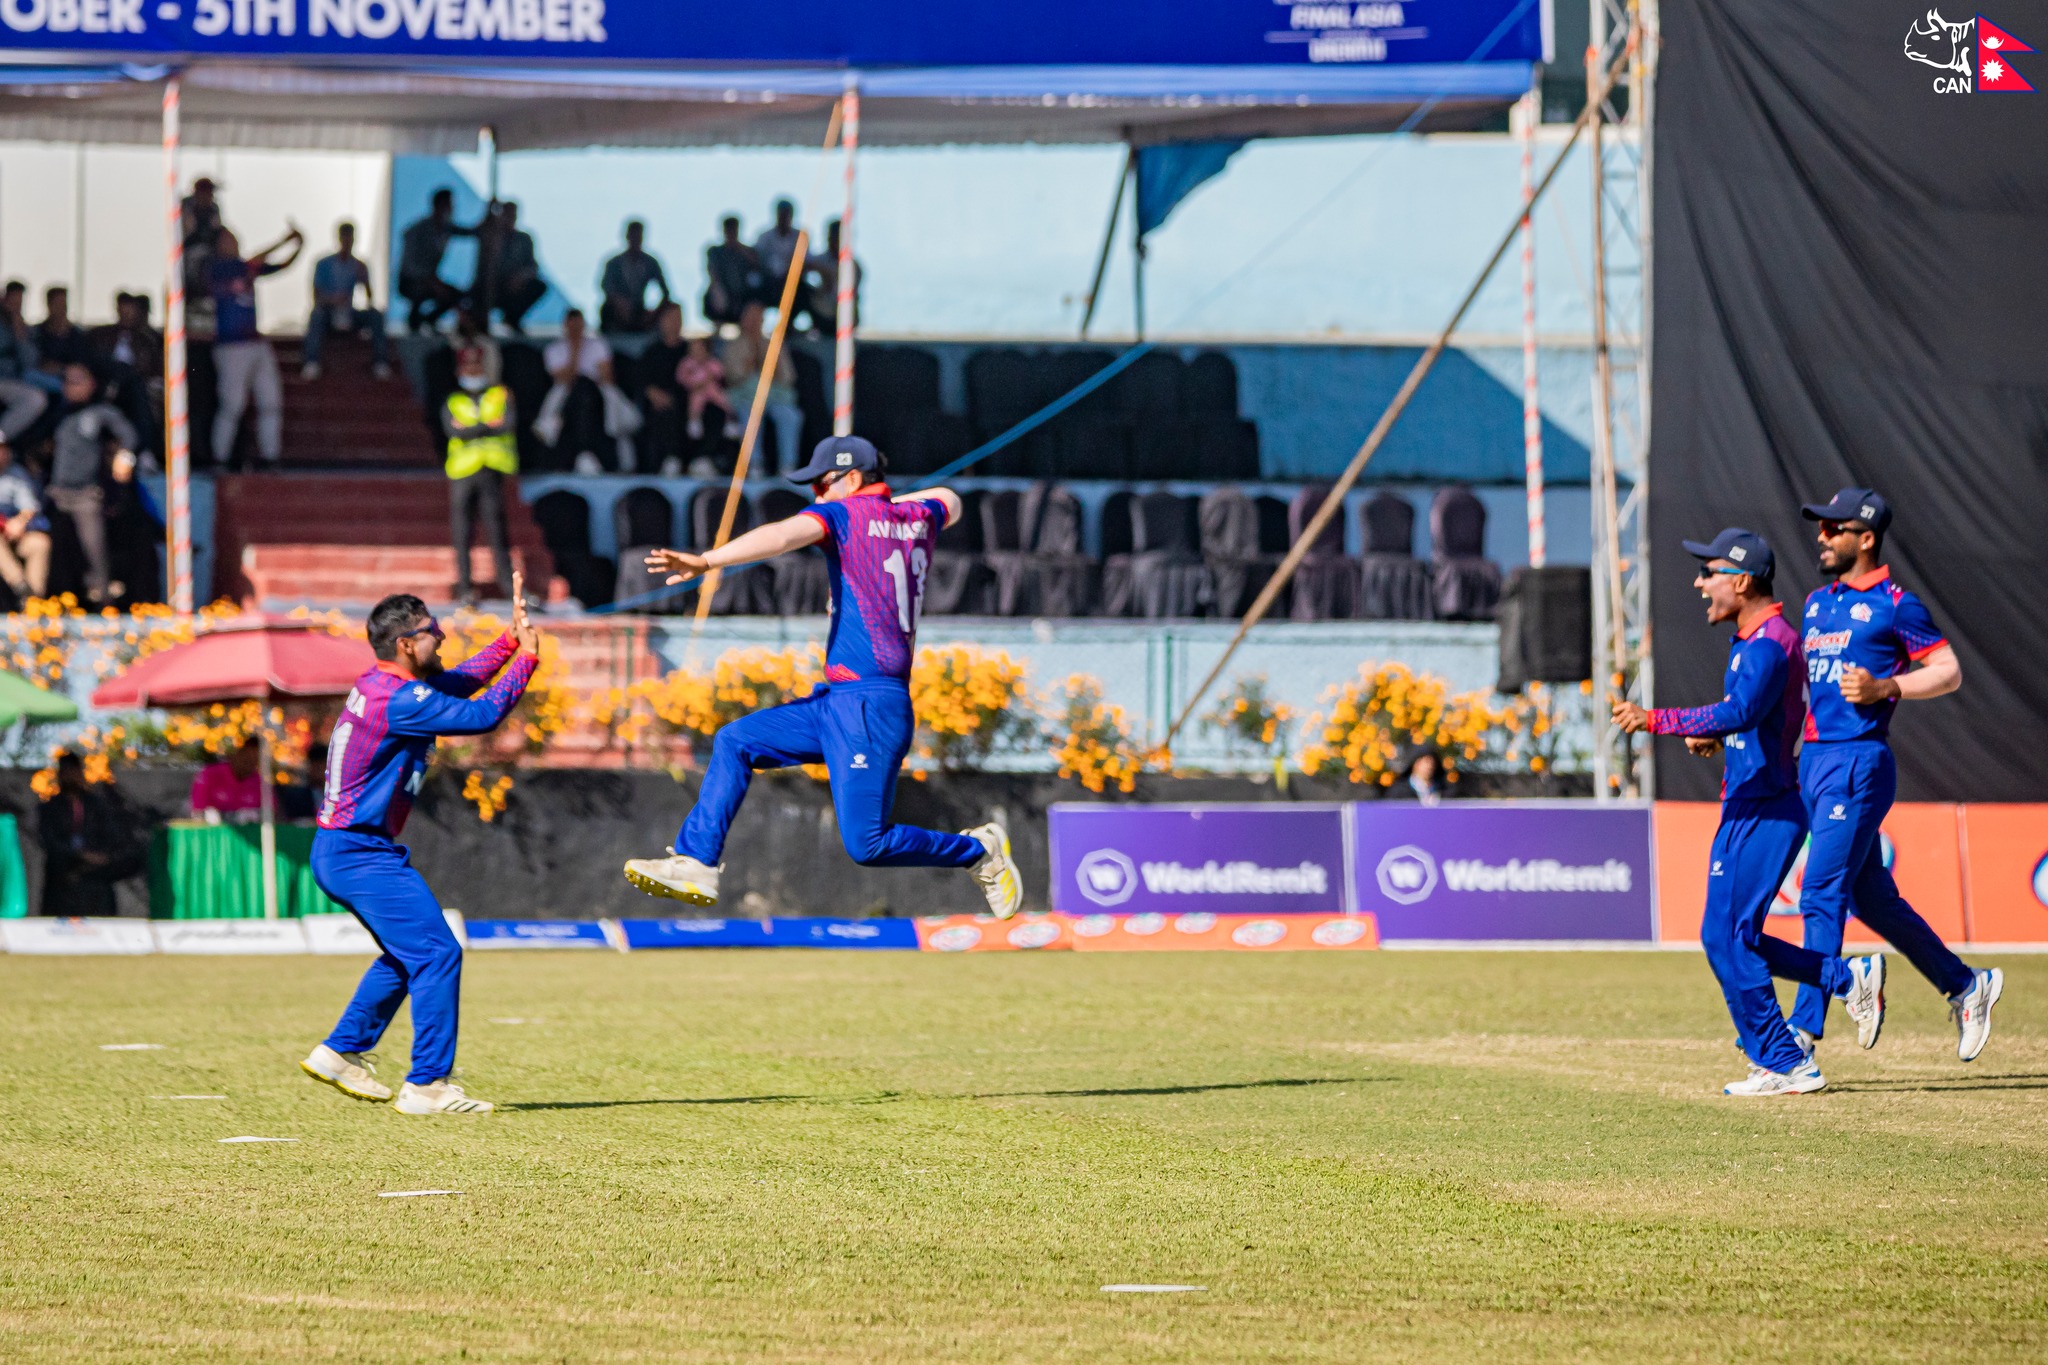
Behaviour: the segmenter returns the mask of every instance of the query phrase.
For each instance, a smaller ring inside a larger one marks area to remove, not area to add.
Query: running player
[[[1879,828],[1894,799],[1897,769],[1887,739],[1889,720],[1900,701],[1940,697],[1961,687],[1960,662],[1918,598],[1893,582],[1880,554],[1893,511],[1872,489],[1841,489],[1829,503],[1803,506],[1804,517],[1818,522],[1819,568],[1837,581],[1808,596],[1803,637],[1811,693],[1800,773],[1811,836],[1800,899],[1806,946],[1830,957],[1839,951],[1847,915],[1853,912],[1907,958],[1948,998],[1958,1030],[1958,1057],[1965,1062],[1979,1056],[1991,1033],[1991,1012],[2003,989],[2000,969],[1973,970],[1954,954],[1902,897],[1882,859]],[[1818,1040],[1823,1030],[1829,997],[1820,990],[1802,986],[1790,1021]],[[1874,1046],[1882,1020],[1882,998],[1874,1020],[1859,1022],[1859,1044]]]
[[[1617,699],[1614,720],[1624,731],[1684,736],[1689,752],[1706,757],[1725,749],[1721,823],[1713,842],[1701,934],[1708,961],[1722,987],[1741,1047],[1753,1065],[1749,1077],[1725,1086],[1724,1093],[1745,1098],[1810,1093],[1826,1086],[1808,1045],[1787,1027],[1770,978],[1778,975],[1846,996],[1851,1017],[1865,1017],[1878,1005],[1883,959],[1877,955],[1846,960],[1820,955],[1763,933],[1764,919],[1806,836],[1806,819],[1798,788],[1796,752],[1806,709],[1800,642],[1774,593],[1774,553],[1760,535],[1731,527],[1710,543],[1681,542],[1701,563],[1694,583],[1706,601],[1709,623],[1735,623],[1722,700],[1706,707],[1647,709]]]
[[[521,577],[514,572],[512,629],[467,661],[444,670],[437,657],[444,633],[419,597],[389,595],[371,611],[366,630],[378,663],[359,678],[331,735],[324,802],[319,812],[310,865],[321,889],[356,915],[382,948],[333,1031],[301,1064],[307,1073],[358,1099],[385,1101],[393,1097],[363,1055],[378,1042],[406,997],[411,996],[414,1031],[411,1069],[393,1105],[410,1115],[489,1112],[492,1104],[469,1097],[454,1079],[462,950],[438,902],[395,838],[404,826],[438,735],[477,735],[494,729],[518,702],[538,663],[538,633],[526,618]]]
[[[883,478],[883,460],[873,444],[859,436],[838,436],[819,443],[809,463],[787,477],[811,488],[816,504],[791,518],[759,527],[706,554],[658,549],[645,562],[674,585],[708,573],[822,544],[832,572],[831,617],[824,683],[805,698],[743,717],[717,732],[698,797],[667,857],[627,861],[626,880],[650,894],[706,906],[716,903],[723,845],[755,770],[825,763],[841,837],[850,856],[864,867],[962,867],[973,873],[993,914],[1007,919],[1022,905],[1022,890],[1005,829],[993,822],[957,835],[897,824],[890,821],[900,764],[911,748],[915,724],[908,686],[921,596],[938,532],[963,512],[960,497],[947,488],[894,497]]]

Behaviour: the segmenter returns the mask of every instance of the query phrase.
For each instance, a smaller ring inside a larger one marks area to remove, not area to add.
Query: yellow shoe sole
[[[308,1076],[317,1081],[330,1086],[345,1095],[363,1101],[377,1103],[388,1103],[393,1099],[393,1095],[379,1096],[351,1088],[343,1083],[321,1074],[314,1070],[302,1060],[300,1064],[301,1068]]]
[[[654,897],[676,900],[693,906],[706,907],[715,905],[716,898],[698,890],[674,888],[629,868],[623,873],[630,885]]]

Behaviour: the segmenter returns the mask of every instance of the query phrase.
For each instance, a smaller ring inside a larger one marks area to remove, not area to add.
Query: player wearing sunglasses
[[[410,995],[414,1030],[411,1069],[393,1105],[407,1115],[489,1112],[490,1103],[468,1097],[453,1079],[463,952],[435,897],[398,842],[438,736],[483,734],[497,727],[520,699],[538,664],[539,635],[526,616],[521,576],[514,572],[512,629],[470,659],[444,670],[438,658],[444,632],[418,596],[394,595],[381,600],[368,617],[367,634],[378,663],[359,678],[330,737],[326,782],[310,863],[320,889],[355,914],[382,947],[332,1033],[300,1064],[307,1073],[358,1099],[382,1101],[394,1098],[365,1058]]]
[[[863,437],[828,437],[789,479],[810,486],[816,503],[795,516],[760,527],[704,553],[657,549],[645,562],[675,585],[706,574],[821,544],[831,570],[830,624],[824,684],[799,700],[751,714],[718,730],[697,799],[666,857],[628,860],[626,880],[647,893],[705,907],[717,903],[725,837],[746,795],[752,771],[822,763],[827,767],[840,836],[851,858],[865,867],[959,867],[970,871],[995,916],[1008,918],[1022,906],[1021,884],[1004,827],[994,822],[957,834],[895,824],[891,818],[898,775],[916,729],[908,685],[921,600],[938,533],[962,513],[960,496],[944,488],[895,497],[884,480],[882,455]]]

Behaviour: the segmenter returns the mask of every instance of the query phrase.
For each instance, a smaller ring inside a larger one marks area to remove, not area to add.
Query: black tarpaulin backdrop
[[[1850,485],[1877,487],[1896,509],[1885,555],[1900,583],[1922,596],[1958,651],[1965,678],[1959,695],[1903,705],[1893,728],[1902,800],[2048,800],[2048,3],[2010,3],[1991,18],[2040,53],[2010,60],[2039,93],[1936,94],[1937,70],[1905,56],[1906,35],[1929,1],[1666,0],[1656,108],[1653,409],[1650,491],[1657,702],[1677,706],[1718,699],[1728,637],[1706,624],[1680,538],[1707,539],[1727,524],[1760,530],[1776,549],[1788,615],[1820,584],[1811,529],[1796,508]],[[1721,764],[1690,758],[1669,739],[1658,750],[1659,795],[1703,800],[1715,796]]]

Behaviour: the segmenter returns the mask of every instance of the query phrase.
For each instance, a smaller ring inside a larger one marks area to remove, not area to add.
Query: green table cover
[[[151,916],[169,919],[263,918],[263,911],[259,825],[211,825],[196,821],[177,821],[162,827],[151,840],[149,867]],[[316,885],[309,865],[313,827],[281,824],[276,827],[279,918],[295,918],[305,914],[343,912]]]
[[[13,814],[0,813],[0,918],[24,918],[28,913],[25,865],[21,848],[18,822]]]

